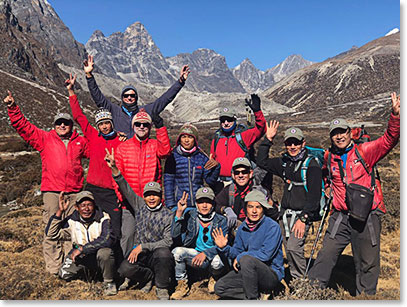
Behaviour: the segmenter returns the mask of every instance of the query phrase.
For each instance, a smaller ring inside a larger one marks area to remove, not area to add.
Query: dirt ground
[[[0,299],[7,300],[156,300],[155,291],[145,294],[135,288],[120,292],[115,297],[103,297],[102,282],[78,280],[67,283],[45,272],[41,245],[43,234],[41,197],[38,193],[40,179],[38,175],[40,168],[39,155],[30,151],[16,136],[10,138],[0,137],[0,205],[15,200],[18,208],[0,217]],[[333,272],[330,284],[332,288],[322,291],[311,288],[307,281],[298,281],[290,285],[291,291],[283,283],[280,292],[274,295],[274,300],[353,300],[358,299],[381,300],[400,300],[400,172],[400,146],[398,145],[391,153],[379,163],[379,170],[381,175],[386,206],[388,211],[383,220],[381,242],[381,271],[376,296],[355,296],[355,274],[352,253],[349,245],[345,250]],[[209,294],[206,287],[207,279],[193,283],[188,300],[217,300],[218,296]],[[315,146],[327,146],[327,140],[320,140],[321,129],[310,130],[305,134],[309,144]],[[208,153],[209,145],[208,137],[213,133],[213,129],[201,129],[201,145]],[[311,231],[306,243],[306,257],[310,256],[310,251],[318,226],[316,222],[314,233]],[[278,200],[281,195],[281,182],[274,180],[274,197]],[[282,147],[277,145],[270,150],[273,156],[281,152]],[[174,140],[178,129],[171,129],[171,139]],[[20,155],[16,153],[29,150],[27,154]],[[322,238],[317,247],[317,252],[321,247]],[[22,183],[25,188],[16,190]],[[374,133],[383,133],[380,129]],[[282,143],[277,139],[275,144]],[[374,134],[374,138],[380,135]]]

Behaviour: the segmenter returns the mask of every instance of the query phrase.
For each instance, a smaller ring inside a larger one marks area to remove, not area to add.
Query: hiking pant
[[[289,266],[290,273],[293,278],[303,278],[306,268],[306,260],[304,254],[304,247],[306,239],[310,226],[311,225],[306,225],[304,234],[303,238],[296,238],[294,234],[290,228],[290,235],[288,239],[286,236],[286,232],[284,224],[281,219],[279,222],[280,227],[283,237],[283,243],[287,258]],[[291,217],[287,217],[288,226],[290,225]]]
[[[132,208],[129,209],[129,204],[126,209],[122,208],[122,215],[121,234],[120,245],[124,256],[126,259],[131,252],[133,248],[134,244],[134,231],[136,226],[134,214]]]
[[[277,274],[267,265],[258,259],[251,256],[246,255],[240,258],[240,268],[238,272],[233,270],[218,280],[215,285],[215,293],[222,298],[247,299],[258,299],[261,291],[261,293],[269,293],[279,285],[280,281]]]
[[[46,236],[44,230],[43,248],[43,254],[46,267],[46,271],[52,274],[58,274],[58,271],[62,264],[64,260],[64,254],[67,255],[71,249],[72,245],[71,241],[62,241],[52,240]],[[59,207],[59,196],[60,192],[43,192],[43,219],[44,229],[45,229],[48,224],[50,217],[56,213]],[[74,206],[77,193],[65,193],[69,200],[69,206],[67,210],[62,214],[62,219],[71,214],[76,210]]]
[[[113,250],[110,248],[101,248],[95,253],[87,255],[82,256],[80,255],[75,258],[75,262],[74,263],[69,255],[66,259],[64,263],[61,267],[59,271],[59,278],[69,281],[76,277],[80,271],[85,270],[87,268],[95,271],[101,269],[104,282],[113,282],[113,280],[115,269],[115,263]]]
[[[369,295],[375,295],[380,269],[380,242],[381,222],[379,214],[376,212],[370,213],[366,223],[359,222],[349,217],[347,212],[334,211],[329,220],[329,224],[323,242],[323,246],[318,255],[312,268],[309,273],[309,280],[316,280],[321,288],[326,288],[330,278],[332,270],[336,264],[339,257],[347,245],[351,243],[355,266],[356,274],[356,294],[358,295],[363,292]]]
[[[100,187],[87,183],[85,190],[92,192],[95,199],[95,204],[105,212],[109,214],[111,222],[111,226],[112,230],[115,240],[119,240],[121,235],[121,208],[118,207],[118,199],[116,194],[114,190]]]
[[[172,250],[175,262],[175,276],[176,280],[188,280],[187,271],[187,265],[194,268],[199,268],[205,270],[210,269],[212,275],[219,275],[222,270],[224,266],[218,254],[211,261],[206,258],[201,267],[193,266],[191,262],[194,257],[201,253],[195,249],[191,248],[183,247],[177,247]]]
[[[170,285],[174,275],[174,259],[169,248],[158,248],[151,252],[149,251],[143,251],[139,254],[136,263],[130,263],[127,258],[121,263],[118,271],[121,276],[137,281],[141,283],[146,283],[154,278],[154,282],[157,288],[168,288]]]

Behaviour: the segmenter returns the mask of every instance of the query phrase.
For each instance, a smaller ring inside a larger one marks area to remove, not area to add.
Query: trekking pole
[[[304,277],[305,279],[307,275],[309,270],[312,258],[316,248],[316,246],[318,242],[322,232],[324,224],[325,224],[325,220],[329,210],[330,204],[332,200],[332,196],[330,196],[324,208],[323,216],[318,229],[315,240],[312,247],[310,257],[308,261],[308,262],[305,273],[304,272]]]

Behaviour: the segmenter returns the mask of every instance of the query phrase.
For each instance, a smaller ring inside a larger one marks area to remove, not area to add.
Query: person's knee
[[[174,258],[175,261],[177,262],[181,262],[183,260],[183,256],[184,252],[182,247],[177,247],[172,250],[172,254]]]
[[[223,280],[224,279],[219,279],[216,283],[214,288],[215,292],[215,294],[221,297],[223,296],[225,289],[225,284]]]
[[[169,248],[159,248],[155,250],[154,249],[153,256],[154,258],[159,260],[162,261],[169,261],[173,259],[173,255],[170,250]]]
[[[97,251],[97,260],[100,262],[105,262],[113,258],[112,250],[109,248],[102,248]]]
[[[213,259],[211,263],[211,268],[216,271],[221,270],[224,266],[219,256],[220,255],[216,255]]]
[[[254,267],[255,263],[254,260],[255,258],[251,256],[247,255],[245,255],[241,257],[239,261],[240,267],[243,269],[250,269],[250,270]]]
[[[132,266],[127,259],[124,259],[120,265],[117,271],[118,272],[120,276],[124,277],[128,277],[128,278],[132,275],[131,270],[132,272]]]

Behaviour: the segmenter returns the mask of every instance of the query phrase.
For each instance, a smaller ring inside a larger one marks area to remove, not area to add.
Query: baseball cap
[[[291,127],[287,129],[284,134],[284,141],[285,141],[290,138],[294,138],[300,141],[302,141],[304,138],[303,131],[302,133],[301,129],[295,127]]]
[[[230,108],[226,107],[225,107],[221,109],[220,112],[219,118],[224,117],[229,117],[234,118],[236,117],[234,113]]]
[[[232,169],[234,169],[236,167],[241,166],[246,167],[250,169],[252,168],[252,166],[250,162],[247,158],[243,157],[240,157],[235,159],[232,165]]]
[[[90,199],[94,201],[95,201],[94,197],[92,193],[93,192],[87,191],[83,191],[79,192],[76,196],[76,200],[75,201],[77,204],[82,202],[85,199]]]
[[[55,124],[57,120],[62,119],[68,120],[73,122],[73,120],[70,114],[62,112],[57,114],[54,117],[54,124]]]
[[[350,127],[348,123],[345,119],[341,118],[337,118],[331,121],[329,129],[330,133],[334,130],[338,128],[345,129],[351,128]]]
[[[211,200],[213,200],[215,199],[215,195],[212,189],[208,187],[202,187],[197,190],[195,198],[197,200],[203,198],[207,198]]]
[[[143,191],[143,195],[147,193],[148,192],[155,192],[161,194],[162,192],[161,185],[159,183],[152,181],[153,182],[148,182],[145,186]]]

